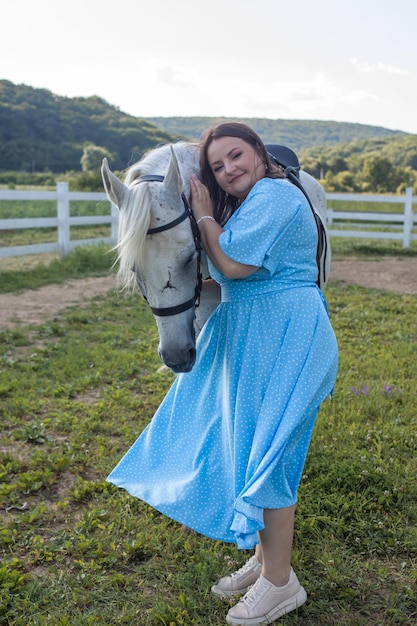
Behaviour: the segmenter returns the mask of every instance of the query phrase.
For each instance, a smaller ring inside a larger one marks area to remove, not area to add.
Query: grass
[[[30,218],[47,217],[56,217],[57,213],[57,204],[56,200],[47,201],[34,200],[0,200],[0,219]],[[88,200],[80,200],[82,201],[71,200],[70,207],[70,216],[110,215],[111,210],[109,202],[104,200],[99,202]],[[45,191],[44,186],[40,190]]]
[[[0,293],[12,292],[27,289],[35,289],[50,284],[63,282],[67,280],[92,276],[104,276],[110,273],[115,260],[115,254],[107,244],[98,244],[93,246],[81,246],[74,248],[67,257],[61,258],[56,254],[34,255],[0,259]]]
[[[0,332],[0,624],[10,626],[72,626],[130,624],[145,626],[223,626],[227,605],[209,595],[212,582],[246,560],[247,553],[188,531],[105,481],[107,474],[147,424],[174,377],[169,371],[161,371],[156,351],[157,333],[153,318],[142,299],[112,292],[94,299],[86,309],[70,308],[52,321]],[[278,624],[310,626],[415,625],[417,618],[417,406],[415,383],[417,297],[335,284],[328,287],[327,298],[340,348],[340,369],[334,401],[326,400],[319,415],[300,488],[294,545],[294,566],[308,592],[309,602],[299,611],[282,618]],[[21,271],[19,286],[110,271],[106,250],[80,248],[66,259]],[[353,253],[378,259],[362,241]]]
[[[404,196],[403,199],[396,202],[373,201],[351,200],[337,200],[329,199],[327,203],[329,208],[331,208],[337,211],[362,212],[389,213],[395,213],[404,214]],[[385,195],[396,195],[394,194],[382,194]]]

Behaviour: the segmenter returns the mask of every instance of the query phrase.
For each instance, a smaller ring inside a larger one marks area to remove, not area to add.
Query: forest
[[[58,96],[45,89],[37,89],[24,85],[16,85],[3,79],[0,83],[0,171],[46,172],[61,173],[71,170],[78,171],[82,169],[81,159],[86,145],[92,145],[102,147],[108,155],[116,169],[122,169],[128,166],[130,162],[141,157],[145,151],[160,143],[167,143],[173,140],[173,135],[158,128],[146,120],[127,115],[97,96],[86,98],[69,98]]]
[[[107,156],[114,170],[121,171],[142,157],[144,153],[160,144],[185,139],[198,142],[205,128],[225,118],[195,117],[139,118],[125,113],[96,95],[86,98],[69,98],[56,95],[45,89],[38,89],[25,85],[16,85],[6,80],[0,80],[0,184],[11,186],[18,184],[53,184],[57,177],[64,175],[76,181],[77,188],[100,188],[101,183],[98,171],[103,156]],[[329,121],[245,118],[241,120],[251,125],[266,143],[280,143],[288,146],[297,152],[302,168],[320,180],[327,191],[401,193],[410,185],[417,194],[417,136],[376,126]]]

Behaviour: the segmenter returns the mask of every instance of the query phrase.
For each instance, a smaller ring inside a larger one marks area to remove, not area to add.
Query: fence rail
[[[4,200],[13,201],[21,200],[28,201],[55,201],[57,206],[56,217],[22,218],[0,219],[0,231],[39,228],[57,228],[57,242],[8,247],[0,247],[0,258],[52,252],[59,252],[60,256],[66,256],[75,247],[99,242],[116,243],[117,239],[118,211],[116,207],[111,205],[111,215],[91,216],[70,216],[70,203],[76,201],[89,201],[106,202],[110,204],[104,192],[70,192],[68,183],[58,181],[56,191],[38,191],[0,190],[0,201]],[[106,237],[90,239],[71,240],[71,226],[98,225],[101,224],[110,224],[110,236]]]
[[[0,258],[53,252],[57,252],[62,256],[66,256],[74,247],[102,242],[115,244],[117,240],[118,214],[117,208],[109,202],[104,192],[70,192],[67,182],[59,182],[55,191],[34,191],[0,190],[0,201],[55,201],[57,206],[56,217],[20,218],[0,219],[0,231],[40,228],[57,228],[57,242],[4,247],[0,247]],[[340,237],[390,239],[401,240],[404,248],[409,247],[412,240],[417,240],[417,234],[412,231],[417,228],[417,213],[413,213],[413,204],[417,204],[417,196],[413,197],[411,188],[407,188],[404,196],[333,193],[326,194],[327,204],[327,223],[330,236]],[[403,205],[403,212],[383,213],[356,211],[340,211],[332,208],[332,201],[356,202],[391,203]],[[70,216],[70,203],[74,201],[88,201],[107,202],[111,207],[110,215]],[[91,239],[71,240],[71,226],[99,225],[110,224],[110,236]]]
[[[417,213],[413,213],[413,204],[417,203],[417,196],[413,197],[412,188],[407,188],[404,195],[379,195],[332,193],[326,193],[327,209],[327,225],[330,236],[402,240],[403,248],[409,248],[411,240],[417,240],[417,234],[412,232],[417,225]],[[371,202],[376,203],[383,202],[403,205],[403,213],[383,213],[356,211],[341,211],[331,208],[332,201],[357,202],[366,203]],[[332,229],[332,226],[339,226],[340,229]],[[377,227],[384,228],[377,232]],[[365,230],[370,227],[374,230]]]

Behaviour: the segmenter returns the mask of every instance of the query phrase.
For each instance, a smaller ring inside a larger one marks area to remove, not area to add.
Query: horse
[[[128,168],[123,183],[111,172],[107,159],[103,159],[101,170],[104,187],[108,198],[119,210],[118,241],[117,245],[118,281],[122,288],[128,288],[135,284],[148,302],[155,317],[159,335],[158,353],[162,362],[175,373],[187,372],[192,369],[196,356],[196,339],[203,325],[218,304],[220,297],[211,290],[205,291],[202,287],[204,279],[209,277],[207,259],[201,245],[198,229],[188,199],[190,195],[189,181],[192,173],[199,174],[199,149],[197,144],[180,141],[174,144],[165,144],[148,152],[142,159]],[[312,176],[301,170],[298,177],[325,223],[326,200],[323,188]]]

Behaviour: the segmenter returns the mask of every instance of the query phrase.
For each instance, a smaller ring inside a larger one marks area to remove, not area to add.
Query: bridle
[[[150,235],[156,234],[173,228],[188,218],[189,219],[195,247],[197,255],[197,272],[195,292],[193,297],[187,301],[175,306],[159,308],[150,306],[151,310],[154,315],[163,317],[176,315],[185,311],[193,307],[199,307],[202,284],[201,261],[202,248],[199,230],[189,202],[183,191],[180,195],[184,205],[184,212],[178,217],[170,222],[157,227],[148,229],[147,234]],[[144,182],[164,182],[164,175],[151,174],[138,177],[133,184],[138,184]],[[143,297],[147,300],[146,296]]]

